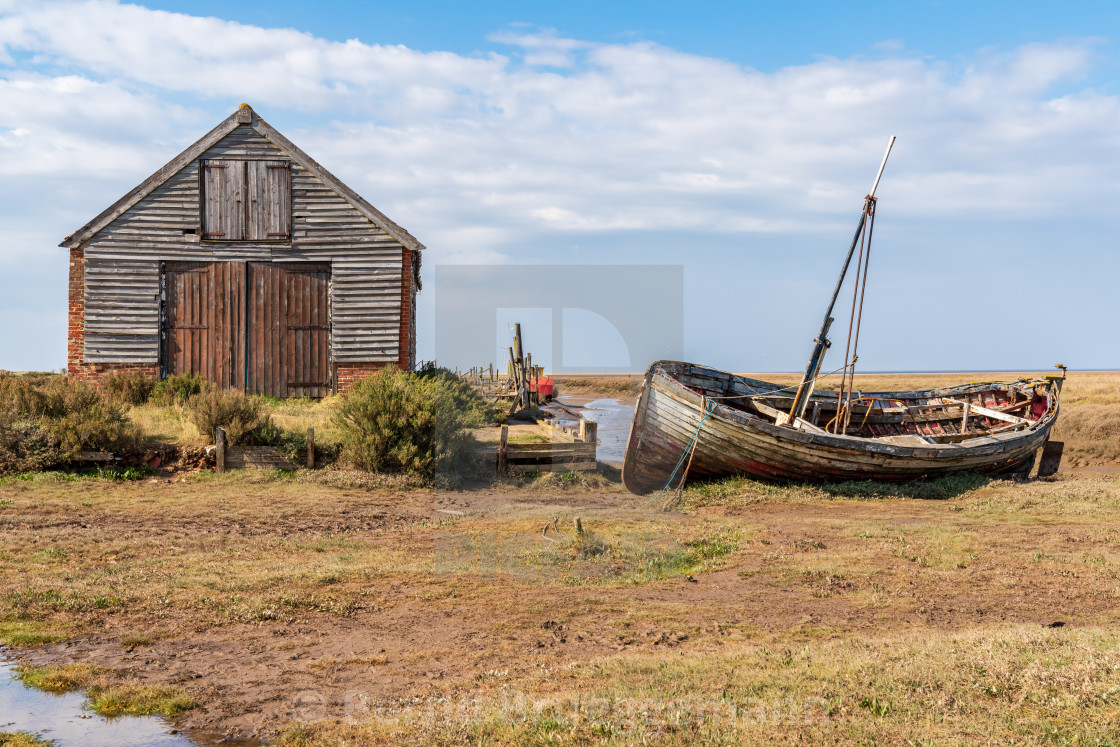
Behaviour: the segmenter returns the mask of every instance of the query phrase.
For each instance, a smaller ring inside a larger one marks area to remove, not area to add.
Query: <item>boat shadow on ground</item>
[[[957,474],[942,477],[895,482],[869,480],[830,482],[780,482],[759,480],[744,476],[731,477],[713,481],[689,484],[685,491],[701,503],[708,503],[739,499],[751,502],[794,498],[798,496],[838,499],[870,500],[900,498],[906,499],[939,500],[950,499],[981,488],[1000,478],[987,475],[973,474]]]
[[[818,484],[816,487],[833,497],[842,498],[863,498],[867,499],[896,498],[939,500],[950,499],[988,485],[994,479],[990,476],[968,473],[895,483],[868,480]],[[807,488],[813,485],[805,484]]]

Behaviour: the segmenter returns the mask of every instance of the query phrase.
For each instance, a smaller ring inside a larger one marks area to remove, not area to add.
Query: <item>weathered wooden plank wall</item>
[[[130,259],[116,260],[96,257],[86,259],[85,278],[85,360],[89,362],[111,362],[150,363],[157,361],[159,341],[159,304],[160,288],[159,265],[155,262]]]
[[[298,164],[291,163],[291,241],[221,243],[201,240],[199,160],[247,159],[286,163],[291,159],[248,125],[238,127],[131,209],[96,234],[87,244],[85,359],[90,362],[155,362],[159,357],[159,261],[331,262],[332,358],[338,361],[390,362],[397,361],[401,312],[401,244],[371,222],[334,191]]]

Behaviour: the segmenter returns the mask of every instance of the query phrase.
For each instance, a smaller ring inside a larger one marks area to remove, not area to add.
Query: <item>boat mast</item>
[[[798,420],[802,418],[815,387],[815,382],[819,374],[825,353],[832,343],[827,336],[833,320],[832,313],[848,269],[863,230],[868,212],[869,203],[873,200],[896,137],[891,136],[883,159],[870,192],[866,197],[856,230],[817,337],[814,341],[814,347],[802,380],[795,395],[787,423],[797,427]]]

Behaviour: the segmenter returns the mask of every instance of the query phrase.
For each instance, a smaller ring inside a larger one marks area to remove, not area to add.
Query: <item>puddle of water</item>
[[[597,450],[597,460],[618,465],[624,461],[627,440],[634,411],[634,404],[623,403],[618,400],[603,398],[579,403],[584,418],[598,422],[597,434],[599,442]],[[569,400],[569,405],[576,404]]]
[[[24,686],[14,677],[15,662],[0,660],[0,731],[25,731],[53,741],[59,747],[98,745],[102,747],[196,747],[214,740],[195,741],[180,733],[171,733],[175,728],[162,718],[126,716],[109,719],[94,714],[83,708],[85,696],[78,692],[55,695]]]

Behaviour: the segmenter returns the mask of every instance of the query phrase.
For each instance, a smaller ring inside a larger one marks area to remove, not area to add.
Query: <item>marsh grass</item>
[[[0,731],[0,747],[50,747],[55,744],[54,740],[46,739],[40,736],[23,731],[14,732]]]
[[[663,521],[651,524],[623,521],[597,522],[594,529],[588,526],[580,533],[552,522],[542,535],[538,525],[524,522],[507,522],[501,535],[486,533],[474,522],[464,521],[458,526],[459,532],[453,543],[442,546],[437,562],[445,572],[470,574],[481,570],[541,586],[590,585],[625,586],[650,583],[715,570],[725,566],[730,556],[742,545],[741,530],[721,526],[706,526],[683,533]]]
[[[4,481],[0,516],[0,631],[22,630],[31,635],[107,635],[139,645],[160,626],[202,637],[211,626],[233,636],[242,622],[264,630],[360,630],[394,606],[399,620],[433,609],[491,634],[489,640],[440,650],[439,656],[480,657],[503,675],[446,679],[429,701],[388,703],[367,718],[290,725],[276,744],[753,744],[852,743],[875,744],[1110,744],[1120,708],[1120,636],[1110,630],[1120,577],[1120,477],[1061,476],[1024,483],[969,479],[905,486],[860,483],[826,486],[780,485],[735,479],[686,489],[686,515],[653,512],[615,486],[530,489],[533,479],[454,495],[457,500],[502,499],[446,524],[431,520],[430,484],[410,478],[329,469],[295,473],[195,474],[172,484],[47,477]],[[362,666],[395,667],[398,661],[350,663],[345,652],[331,651],[312,659],[314,676],[358,679]],[[598,636],[567,648],[529,649],[544,619]],[[117,712],[175,698],[176,691],[121,690],[100,707]],[[81,687],[141,687],[110,672],[78,669],[51,675]],[[175,648],[175,639],[152,648],[152,657]],[[582,541],[571,524],[576,514],[584,520]],[[270,691],[289,699],[284,681]],[[470,705],[450,694],[471,692]]]
[[[499,484],[526,489],[536,492],[576,492],[599,491],[611,489],[618,490],[618,485],[599,470],[591,471],[543,472],[530,472],[513,473],[499,478]]]
[[[993,482],[992,478],[980,475],[965,474],[947,476],[929,480],[919,480],[900,483],[888,483],[876,481],[853,481],[821,484],[795,483],[784,484],[757,480],[743,476],[688,485],[682,494],[684,511],[692,511],[707,506],[727,506],[769,502],[798,503],[837,499],[877,500],[903,498],[926,500],[941,500],[958,497],[979,489]]]
[[[66,633],[58,629],[36,621],[13,621],[11,622],[0,622],[0,643],[13,647],[25,647],[42,646],[64,642],[69,639]]]
[[[1091,465],[1120,462],[1120,404],[1092,404],[1068,405],[1064,403],[1051,437],[1066,444],[1065,457],[1072,466]]]
[[[84,664],[39,667],[23,664],[16,668],[16,676],[24,685],[55,694],[84,690],[90,710],[104,717],[159,715],[169,717],[177,716],[197,706],[196,701],[175,688],[158,687],[120,678],[108,671]]]
[[[835,638],[794,643],[780,638],[730,644],[712,651],[677,655],[639,654],[582,661],[508,683],[502,693],[480,693],[467,700],[430,699],[419,704],[380,704],[349,719],[290,725],[274,743],[284,747],[389,742],[396,744],[620,745],[765,744],[845,743],[856,744],[1115,744],[1114,716],[1120,697],[1113,678],[1120,661],[1117,634],[1101,629],[1058,631],[1023,626],[952,633],[895,634],[874,640]],[[562,690],[550,685],[557,677],[566,682]]]
[[[625,374],[610,376],[592,375],[566,374],[554,377],[557,387],[557,396],[576,396],[609,395],[619,397],[635,397],[640,393],[644,378],[644,374]]]

